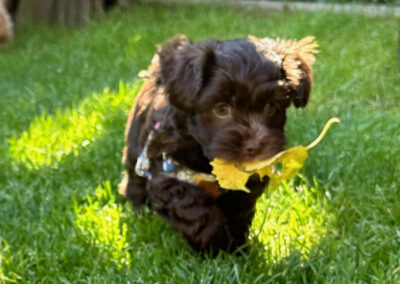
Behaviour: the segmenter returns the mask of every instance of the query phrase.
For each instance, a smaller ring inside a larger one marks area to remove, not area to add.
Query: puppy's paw
[[[182,182],[170,177],[161,175],[156,177],[149,183],[148,192],[153,206],[161,216],[169,222],[175,229],[179,231],[192,246],[199,251],[210,251],[217,252],[221,249],[228,250],[231,242],[230,237],[229,230],[226,226],[225,216],[203,189],[187,183]]]

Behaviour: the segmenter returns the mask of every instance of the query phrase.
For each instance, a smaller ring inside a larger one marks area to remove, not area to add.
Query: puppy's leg
[[[268,183],[268,179],[267,177],[260,181],[258,176],[252,176],[246,185],[246,187],[250,189],[250,194],[242,191],[228,191],[219,197],[217,201],[218,206],[223,213],[226,220],[226,223],[229,229],[229,233],[232,239],[231,250],[233,250],[241,246],[246,243],[249,231],[255,212],[255,207],[257,199],[263,192]]]
[[[130,174],[126,171],[122,180],[119,185],[119,193],[127,199],[131,201],[134,207],[139,208],[143,206],[148,200],[146,192],[146,187],[147,179],[146,179],[135,174]]]
[[[134,207],[139,208],[143,206],[148,200],[146,190],[147,179],[143,177],[136,175],[135,171],[135,167],[137,160],[137,152],[138,148],[134,141],[123,149],[123,160],[125,164],[126,168],[123,178],[119,185],[119,193],[127,199],[131,201]]]
[[[163,175],[159,175],[151,180],[148,185],[148,193],[153,206],[159,214],[171,224],[173,228],[182,233],[185,238],[197,251],[211,251],[216,254],[220,249],[228,251],[231,246],[231,239],[224,215],[215,203],[215,199],[211,198],[202,188],[183,182],[178,181],[174,178]]]
[[[196,249],[200,251],[212,251],[215,255],[220,250],[231,252],[246,243],[250,225],[254,216],[256,200],[262,193],[268,181],[267,179],[261,182],[256,179],[250,179],[247,186],[251,191],[249,194],[241,191],[229,191],[223,194],[217,199],[210,197],[203,189],[193,185],[179,181],[173,178],[161,175],[149,182],[148,187],[149,197],[154,207],[161,216],[165,219],[177,230],[182,233],[189,243]]]

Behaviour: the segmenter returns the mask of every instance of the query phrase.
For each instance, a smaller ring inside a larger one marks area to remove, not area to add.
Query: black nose
[[[250,156],[253,156],[257,154],[259,147],[260,146],[258,142],[253,140],[249,141],[248,141],[245,146],[245,153]]]

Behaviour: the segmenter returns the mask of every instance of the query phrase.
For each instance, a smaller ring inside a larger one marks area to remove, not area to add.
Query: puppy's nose
[[[251,140],[247,142],[244,149],[247,155],[252,156],[254,156],[258,151],[260,145],[259,142],[258,142],[254,140]]]

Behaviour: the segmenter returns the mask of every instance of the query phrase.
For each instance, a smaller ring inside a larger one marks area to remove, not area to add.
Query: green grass
[[[18,34],[15,43],[0,50],[0,282],[36,283],[276,283],[400,283],[400,80],[397,55],[397,19],[371,19],[360,16],[328,13],[275,13],[257,10],[244,11],[205,6],[138,7],[121,14],[116,11],[104,19],[91,23],[84,29],[71,31],[61,28],[33,27]],[[215,258],[199,256],[162,220],[150,210],[134,211],[116,192],[123,168],[121,161],[124,126],[131,103],[141,84],[137,77],[138,71],[146,67],[154,52],[154,46],[176,33],[185,33],[194,40],[245,37],[249,34],[272,37],[299,38],[308,35],[316,36],[321,46],[315,67],[315,80],[310,103],[305,110],[290,109],[287,127],[290,145],[307,144],[315,138],[330,117],[336,116],[342,119],[342,124],[333,126],[324,141],[313,150],[300,177],[261,197],[250,237],[250,250],[240,257],[222,254]]]
[[[399,3],[395,1],[397,0],[307,0],[304,2],[313,2],[331,4],[374,4],[376,5],[381,4],[392,5],[396,5]],[[298,2],[295,0],[285,0],[281,2]],[[266,1],[264,0],[254,0],[257,1]]]

